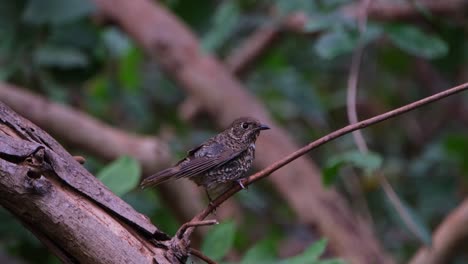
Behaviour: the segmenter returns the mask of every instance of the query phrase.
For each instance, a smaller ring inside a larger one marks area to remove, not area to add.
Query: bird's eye
[[[247,123],[243,123],[241,124],[242,128],[247,129],[249,126],[249,124]]]

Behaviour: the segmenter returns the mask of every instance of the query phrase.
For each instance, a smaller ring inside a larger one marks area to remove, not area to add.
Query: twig
[[[184,234],[187,228],[192,227],[203,226],[212,225],[216,225],[220,223],[216,220],[203,220],[201,221],[193,221],[187,222],[182,225],[177,232],[176,236],[180,239]]]
[[[364,45],[361,41],[353,54],[347,86],[347,112],[350,125],[358,122],[356,106],[357,89],[360,66],[362,58]],[[405,209],[401,200],[393,189],[391,185],[381,170],[378,174],[379,182],[383,190],[389,201],[407,227],[415,236],[419,238],[416,224]],[[358,18],[359,28],[361,36],[365,33],[367,22],[367,12],[372,0],[366,0],[362,2],[361,13]],[[360,130],[358,130],[353,132],[354,140],[360,152],[365,154],[369,153],[369,149],[365,140]],[[371,221],[370,214],[368,214],[370,219]]]
[[[401,219],[405,224],[410,231],[418,238],[419,238],[418,233],[418,229],[417,224],[413,221],[411,217],[405,208],[401,200],[398,196],[397,194],[391,186],[387,179],[380,172],[379,179],[380,184],[383,190],[389,201],[398,213]]]
[[[144,174],[153,173],[169,163],[171,154],[168,144],[165,140],[155,137],[149,137],[131,133],[110,126],[82,112],[69,107],[52,102],[21,87],[5,83],[0,83],[0,100],[8,105],[16,111],[63,141],[99,158],[106,160],[113,160],[122,155],[130,155],[138,159],[142,165]],[[170,200],[176,215],[181,219],[186,220],[204,207],[202,194],[196,190],[192,192],[193,186],[189,183],[180,183],[176,186],[170,184],[163,186],[160,190],[164,199]]]
[[[213,260],[212,260],[207,256],[205,255],[200,251],[196,249],[192,248],[190,248],[190,253],[200,259],[204,261],[209,264],[217,264],[217,262]]]
[[[349,76],[347,84],[347,113],[350,124],[353,124],[358,122],[356,107],[357,86],[358,82],[359,72],[360,67],[363,53],[364,44],[361,38],[358,45],[353,54],[352,59]],[[361,36],[365,33],[366,29],[367,21],[367,11],[370,5],[371,0],[366,0],[362,2],[361,12],[362,12],[358,19],[359,29]],[[358,130],[353,132],[353,136],[357,146],[361,152],[366,153],[368,152],[368,148],[363,137],[361,132]]]
[[[441,92],[385,113],[347,126],[326,135],[312,142],[307,145],[272,164],[260,171],[250,176],[243,181],[243,185],[247,186],[254,182],[266,177],[275,171],[310,151],[326,143],[351,132],[373,125],[415,109],[422,106],[468,89],[468,82]],[[239,185],[235,185],[217,198],[206,208],[192,219],[190,222],[200,221],[209,215],[214,209],[220,205],[230,197],[242,189]],[[189,234],[193,231],[188,227],[187,233]]]
[[[100,0],[93,0],[99,11],[116,23],[151,56],[156,59],[160,68],[186,91],[197,98],[203,106],[203,110],[212,115],[218,125],[225,126],[235,118],[244,115],[255,116],[275,129],[260,139],[265,143],[261,152],[269,152],[260,156],[256,159],[256,165],[267,166],[282,157],[284,153],[294,152],[298,148],[286,131],[274,123],[264,106],[253,96],[248,91],[215,57],[201,51],[199,42],[192,31],[158,2],[142,0],[127,1],[121,0],[110,1]],[[271,179],[275,186],[303,222],[316,225],[329,237],[335,253],[353,260],[357,263],[389,263],[393,262],[383,249],[368,226],[363,223],[361,218],[355,217],[340,194],[333,189],[325,189],[320,183],[320,172],[309,159],[301,159],[301,161],[278,172]],[[292,174],[302,175],[301,184],[297,184],[298,180],[286,176]],[[293,186],[297,187],[297,193],[290,191]],[[150,30],[143,25],[152,25]],[[302,199],[305,192],[307,199]]]
[[[363,37],[365,33],[367,25],[367,21],[368,9],[372,1],[370,0],[365,0],[361,2],[361,12],[358,18],[358,26],[361,36],[357,46],[353,53],[347,85],[347,113],[350,125],[358,122],[356,106],[357,89],[360,67],[362,59],[364,47]],[[357,198],[358,203],[370,224],[373,224],[373,220],[363,194],[361,186],[358,184],[351,185],[353,193]],[[360,152],[364,153],[368,153],[368,148],[360,129],[352,133],[355,142]],[[345,181],[351,181],[358,182],[357,175],[353,174],[349,174],[350,177],[345,178]]]

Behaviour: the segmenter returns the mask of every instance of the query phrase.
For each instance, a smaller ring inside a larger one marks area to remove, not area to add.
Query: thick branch
[[[424,105],[428,104],[446,97],[463,91],[468,89],[468,83],[463,84],[452,88],[404,106],[374,117],[349,125],[324,136],[314,141],[279,160],[270,165],[264,169],[250,176],[242,182],[244,186],[251,185],[250,184],[268,176],[274,172],[316,148],[328,142],[354,131],[359,130],[413,110]],[[217,198],[204,210],[195,217],[194,217],[192,221],[197,222],[204,219],[227,199],[242,189],[240,185],[236,185]]]
[[[84,113],[63,105],[57,104],[24,89],[10,84],[0,83],[0,100],[44,129],[71,145],[105,160],[113,160],[122,155],[130,155],[138,159],[142,165],[144,174],[151,174],[165,166],[169,165],[171,154],[167,143],[155,137],[136,135],[119,130],[95,119]],[[177,186],[169,184],[159,188],[164,199],[171,202],[171,206],[180,220],[185,222],[204,207],[204,194],[196,190],[190,183],[180,182]]]
[[[173,259],[174,253],[171,248],[162,249],[147,241],[151,239],[162,244],[169,238],[149,222],[149,220],[113,194],[98,180],[86,170],[52,138],[35,125],[17,115],[2,103],[0,103],[0,204],[8,210],[43,241],[64,263],[154,263],[171,263],[168,259]]]
[[[239,47],[235,49],[229,54],[224,61],[227,68],[234,74],[238,75],[247,68],[248,68],[249,64],[256,60],[260,55],[264,53],[264,50],[268,48],[279,35],[281,31],[281,27],[277,25],[269,25],[260,28],[256,31],[239,46]]]
[[[0,82],[0,99],[16,111],[27,117],[32,121],[56,136],[57,135],[70,144],[93,154],[106,160],[112,160],[122,155],[130,155],[136,158],[144,165],[144,169],[152,172],[169,163],[170,159],[169,149],[166,143],[155,137],[145,137],[123,132],[99,121],[83,113],[49,101],[43,98],[18,87]]]
[[[468,199],[464,199],[466,200],[457,208],[442,222],[433,235],[431,248],[425,246],[418,250],[417,254],[412,259],[409,263],[412,264],[426,264],[449,263],[458,247],[463,247],[465,241],[468,241]]]
[[[271,132],[260,137],[256,165],[264,167],[283,157],[284,153],[294,151],[297,147],[285,131],[274,123],[263,106],[214,58],[201,52],[197,39],[178,19],[158,4],[145,0],[126,1],[122,0],[109,1],[95,0],[101,13],[118,23],[141,46],[160,63],[162,69],[184,88],[192,97],[197,99],[207,112],[212,114],[219,126],[226,126],[237,117],[246,115],[254,116],[273,127]],[[330,244],[337,254],[343,256],[356,263],[387,263],[389,260],[365,223],[354,216],[343,198],[333,190],[325,190],[321,183],[319,171],[313,163],[305,159],[297,159],[294,166],[290,166],[272,175],[271,179],[278,190],[287,200],[301,221],[317,225],[330,240]]]

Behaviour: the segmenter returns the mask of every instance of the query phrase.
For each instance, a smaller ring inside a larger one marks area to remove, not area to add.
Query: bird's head
[[[244,143],[254,143],[259,134],[261,130],[266,130],[271,128],[259,122],[257,119],[249,117],[242,117],[237,119],[232,123],[228,129],[228,132],[231,138]]]

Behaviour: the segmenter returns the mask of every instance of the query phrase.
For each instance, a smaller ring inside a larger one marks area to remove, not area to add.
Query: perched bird
[[[167,181],[182,178],[189,178],[198,185],[204,187],[211,202],[210,191],[218,192],[222,191],[233,183],[238,183],[244,188],[240,180],[244,178],[247,171],[251,168],[255,154],[255,142],[261,131],[270,128],[252,117],[243,117],[235,120],[228,128],[196,147],[188,151],[187,156],[172,167],[163,170],[145,179],[141,185],[143,188],[149,186],[154,186]]]

